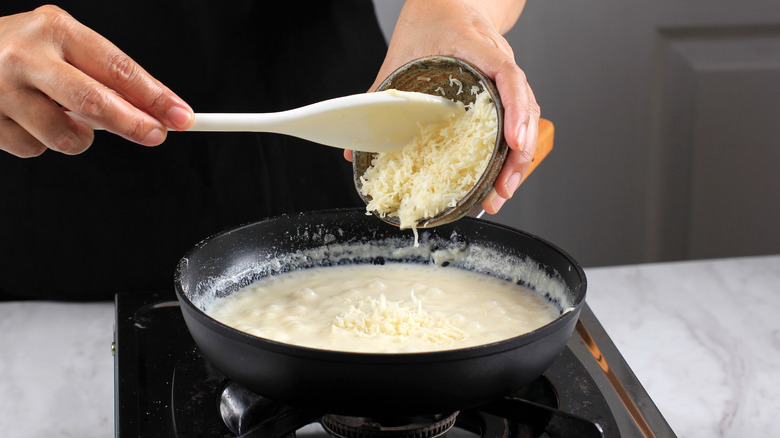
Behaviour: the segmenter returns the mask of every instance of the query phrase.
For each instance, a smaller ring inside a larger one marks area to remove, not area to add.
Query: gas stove
[[[185,325],[178,302],[172,293],[152,293],[141,295],[116,295],[115,354],[115,432],[117,437],[262,437],[266,438],[329,437],[357,438],[368,437],[458,438],[477,437],[675,437],[673,432],[587,305],[583,307],[575,333],[554,363],[536,380],[519,390],[491,403],[462,411],[407,418],[379,418],[345,417],[320,411],[281,404],[257,395],[226,378],[201,355]]]

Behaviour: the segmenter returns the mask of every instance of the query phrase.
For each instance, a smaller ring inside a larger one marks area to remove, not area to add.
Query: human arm
[[[185,102],[153,77],[114,45],[55,6],[43,6],[33,11],[0,18],[0,149],[21,157],[37,156],[49,149],[68,154],[82,153],[93,142],[93,132],[86,124],[73,119],[64,112],[65,108],[127,139],[146,146],[158,145],[164,141],[168,129],[185,129],[192,124],[192,110]]]
[[[398,20],[383,64],[371,89],[375,89],[391,73],[406,63],[420,57],[434,55],[453,56],[470,62],[494,80],[505,108],[505,118],[504,135],[510,148],[506,163],[496,181],[495,188],[482,204],[486,212],[493,214],[510,198],[526,173],[536,148],[540,110],[524,73],[516,63],[512,49],[502,35],[510,30],[519,17],[524,6],[525,0],[408,0],[404,5]]]

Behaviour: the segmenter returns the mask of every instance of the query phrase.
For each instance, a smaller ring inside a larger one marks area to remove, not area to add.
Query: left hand
[[[540,116],[540,108],[522,70],[516,63],[512,49],[502,35],[515,24],[524,6],[525,1],[494,0],[407,0],[398,19],[384,62],[370,91],[374,91],[383,80],[401,66],[418,58],[435,55],[456,57],[472,63],[495,82],[505,108],[504,121],[504,135],[510,149],[506,162],[496,181],[494,189],[482,203],[483,210],[494,215],[514,193],[527,171],[535,151],[538,138],[538,123]],[[351,160],[351,151],[345,151],[345,156]]]

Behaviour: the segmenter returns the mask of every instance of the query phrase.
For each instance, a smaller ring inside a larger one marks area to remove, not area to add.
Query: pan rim
[[[495,342],[468,347],[434,351],[381,353],[377,352],[361,352],[321,349],[286,343],[256,336],[234,328],[220,322],[210,316],[190,299],[189,294],[182,289],[181,280],[193,255],[209,244],[234,233],[274,221],[289,219],[305,220],[306,218],[348,214],[367,216],[364,208],[340,208],[285,214],[239,225],[214,234],[200,241],[183,256],[176,268],[174,276],[175,290],[179,302],[192,310],[200,324],[207,324],[221,336],[226,336],[251,348],[260,348],[282,354],[319,360],[358,363],[387,363],[390,359],[393,364],[441,362],[456,361],[471,357],[481,357],[516,349],[536,342],[557,330],[558,326],[567,324],[571,318],[577,318],[586,299],[587,279],[581,265],[565,251],[548,241],[530,233],[488,220],[465,217],[459,221],[479,224],[521,234],[525,237],[537,241],[556,253],[568,262],[580,281],[575,288],[570,288],[572,295],[577,298],[569,310],[561,314],[554,320],[534,330]]]

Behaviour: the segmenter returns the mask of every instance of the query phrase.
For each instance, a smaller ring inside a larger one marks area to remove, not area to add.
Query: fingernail
[[[521,124],[517,131],[516,137],[518,146],[518,150],[523,150],[525,145],[527,128],[526,124]]]
[[[143,141],[143,144],[153,146],[159,145],[164,141],[165,137],[165,133],[159,128],[155,128],[147,134]]]
[[[521,177],[520,173],[513,173],[507,181],[505,185],[505,188],[511,198],[519,186],[521,182]]]
[[[493,199],[492,200],[492,205],[495,212],[498,212],[503,205],[504,205],[506,201],[507,200],[501,197],[502,196],[495,195]]]
[[[192,118],[192,114],[189,110],[182,107],[176,106],[171,109],[168,114],[168,119],[173,126],[178,129],[186,129],[189,125]]]

